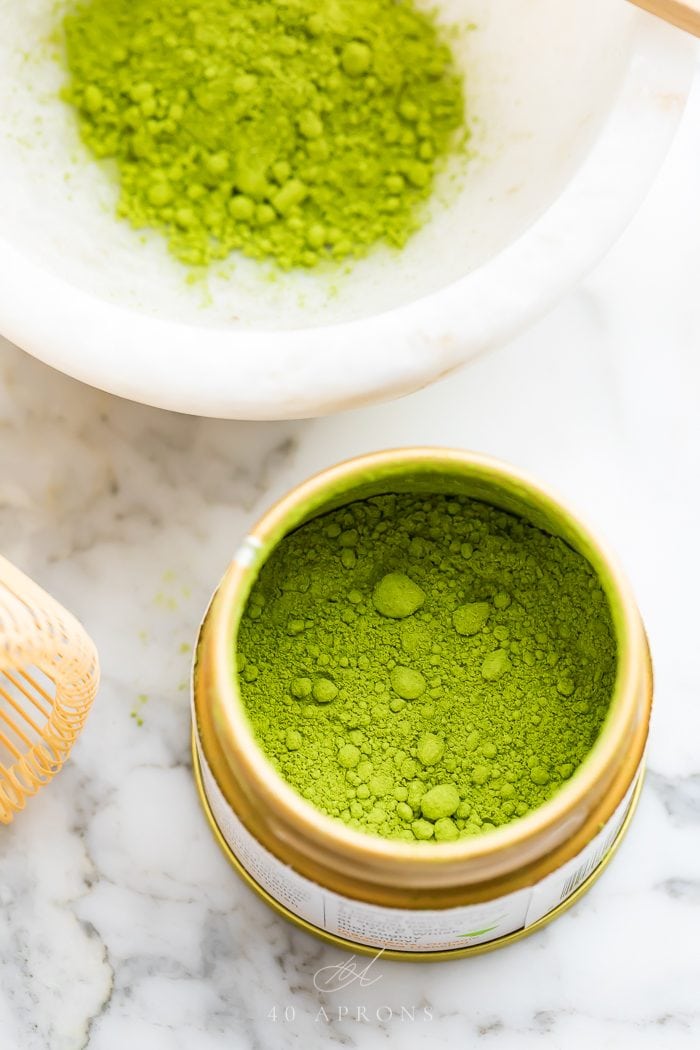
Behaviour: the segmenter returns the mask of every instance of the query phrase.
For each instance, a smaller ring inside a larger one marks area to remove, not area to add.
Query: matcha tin
[[[194,764],[202,801],[216,836],[239,873],[275,909],[308,930],[354,951],[383,952],[398,958],[449,958],[500,946],[538,928],[578,898],[603,869],[628,824],[638,797],[651,702],[651,667],[643,626],[629,589],[613,559],[582,523],[558,500],[516,469],[471,453],[438,449],[402,449],[361,457],[326,471],[296,488],[266,514],[242,544],[213,599],[201,629],[193,678]],[[285,537],[309,521],[350,504],[389,494],[469,499],[518,517],[551,537],[556,536],[588,562],[607,600],[617,659],[608,710],[595,742],[577,769],[543,804],[492,830],[451,841],[420,842],[369,834],[323,813],[289,785],[264,754],[248,719],[236,672],[236,641],[246,604],[263,566]]]

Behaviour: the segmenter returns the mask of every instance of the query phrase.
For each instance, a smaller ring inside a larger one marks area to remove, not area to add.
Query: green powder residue
[[[238,643],[241,692],[257,738],[279,773],[316,807],[358,829],[401,839],[447,841],[501,826],[542,804],[569,778],[591,748],[607,712],[616,670],[616,651],[608,603],[590,564],[566,543],[505,512],[467,498],[387,495],[352,504],[312,521],[284,539],[264,565],[241,622]]]
[[[65,21],[67,63],[71,78],[63,96],[78,108],[82,138],[97,157],[115,159],[122,189],[118,213],[138,228],[154,227],[165,233],[172,253],[189,265],[205,265],[239,250],[256,259],[273,259],[281,267],[313,266],[321,260],[363,256],[377,241],[401,248],[421,223],[421,204],[431,194],[435,173],[445,156],[465,140],[463,86],[449,49],[433,19],[405,0],[186,0],[91,0],[77,4]]]
[[[144,722],[142,715],[142,710],[144,706],[148,701],[148,694],[139,694],[135,703],[130,713],[130,717],[134,720],[139,727],[143,726]]]

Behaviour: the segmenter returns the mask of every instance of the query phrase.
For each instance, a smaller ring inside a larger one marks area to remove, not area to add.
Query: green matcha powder
[[[502,826],[545,802],[572,774],[594,744],[606,714],[614,682],[616,655],[609,606],[596,576],[587,561],[564,542],[509,514],[468,498],[387,495],[352,504],[307,523],[281,542],[264,566],[247,603],[238,638],[239,680],[243,699],[258,742],[282,777],[319,810],[361,831],[409,841],[451,841]]]
[[[116,160],[121,190],[119,214],[138,228],[156,228],[166,236],[172,253],[189,265],[205,265],[238,250],[256,259],[273,259],[281,268],[310,267],[322,260],[363,256],[377,241],[401,248],[421,222],[421,205],[431,193],[436,170],[447,154],[465,141],[462,79],[433,19],[406,2],[381,0],[91,0],[74,5],[64,24],[69,81],[63,96],[78,109],[82,138],[96,157]]]

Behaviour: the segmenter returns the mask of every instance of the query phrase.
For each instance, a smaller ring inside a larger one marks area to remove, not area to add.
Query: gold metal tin
[[[234,558],[212,600],[200,633],[193,677],[194,730],[207,764],[229,807],[264,849],[307,879],[343,897],[388,908],[439,909],[489,902],[535,884],[578,855],[610,820],[640,774],[648,729],[652,695],[651,661],[642,621],[627,583],[612,555],[570,509],[526,474],[501,462],[466,451],[434,448],[405,448],[362,456],[326,470],[298,486],[272,507],[253,529]],[[256,744],[238,692],[234,663],[237,627],[257,572],[273,548],[287,533],[309,519],[349,502],[383,492],[460,493],[508,510],[561,537],[588,559],[599,577],[610,606],[618,650],[617,673],[608,715],[594,747],[571,779],[547,803],[526,816],[487,835],[426,846],[366,835],[320,813],[283,781]],[[391,955],[413,959],[454,956],[485,949],[483,944],[437,952],[397,951]],[[611,849],[595,873],[562,904],[567,906],[587,888],[611,856]],[[349,943],[294,917],[299,924],[343,946]],[[635,805],[631,804],[617,839],[623,834]],[[488,948],[516,938],[510,936],[489,943]],[[374,950],[352,942],[354,951]],[[639,780],[631,803],[637,801]]]

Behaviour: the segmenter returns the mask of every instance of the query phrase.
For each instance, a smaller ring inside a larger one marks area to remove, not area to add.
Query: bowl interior
[[[604,0],[510,0],[496,5],[489,0],[427,0],[426,7],[438,7],[441,20],[455,27],[453,49],[466,76],[467,102],[472,135],[469,159],[455,159],[441,175],[425,225],[401,254],[380,248],[347,271],[335,267],[325,272],[278,274],[269,267],[236,256],[203,279],[188,284],[188,271],[171,258],[157,233],[137,231],[114,217],[118,188],[111,167],[94,163],[80,142],[73,113],[56,95],[66,76],[60,64],[60,44],[50,41],[69,0],[25,0],[20,4],[5,4],[0,14],[0,236],[36,264],[99,298],[149,314],[198,325],[237,328],[301,328],[369,316],[413,300],[447,285],[476,268],[518,237],[555,199],[585,155],[611,105],[629,59],[633,17],[629,4]]]

